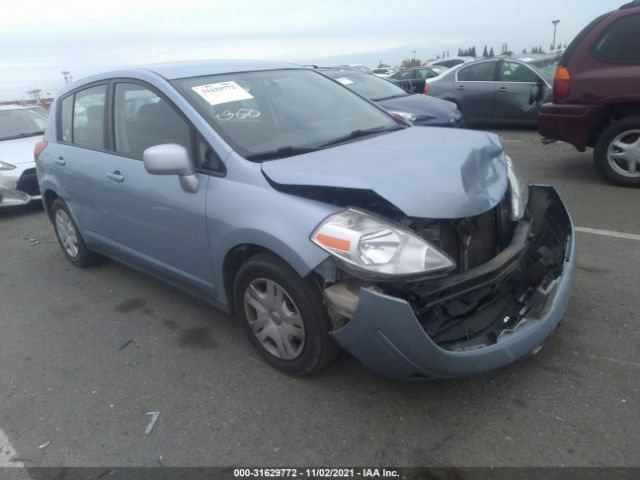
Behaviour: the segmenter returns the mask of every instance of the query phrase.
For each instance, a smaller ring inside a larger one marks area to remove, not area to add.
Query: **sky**
[[[553,38],[552,20],[559,19],[557,42],[567,43],[596,16],[619,7],[623,0],[382,0],[109,0],[0,0],[0,101],[30,97],[25,92],[37,88],[52,96],[65,84],[61,71],[68,69],[76,80],[91,74],[126,66],[175,61],[212,58],[242,58],[282,60],[307,64],[363,63],[374,67],[379,60],[394,66],[414,54],[424,61],[448,50],[454,56],[460,47],[476,46],[480,55],[485,44],[499,52],[506,41],[510,50],[519,53],[534,46],[549,48]]]

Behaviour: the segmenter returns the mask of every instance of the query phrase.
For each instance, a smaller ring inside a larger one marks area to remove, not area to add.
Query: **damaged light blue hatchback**
[[[334,358],[340,346],[377,372],[399,378],[456,377],[490,371],[537,352],[558,325],[572,289],[575,266],[574,234],[570,216],[554,188],[546,186],[523,188],[496,134],[443,128],[412,127],[316,71],[288,64],[247,61],[219,61],[165,65],[100,74],[68,86],[55,102],[43,141],[37,145],[37,171],[43,200],[65,255],[75,266],[86,267],[104,255],[148,273],[235,314],[258,352],[272,365],[288,374],[301,375],[317,372]]]

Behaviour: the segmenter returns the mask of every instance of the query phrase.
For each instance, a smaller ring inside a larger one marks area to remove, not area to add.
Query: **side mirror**
[[[540,100],[541,92],[542,94],[542,88],[538,85],[536,85],[531,88],[529,98],[529,105],[532,105]]]
[[[148,173],[155,175],[178,175],[183,190],[190,193],[194,193],[198,190],[199,181],[189,157],[187,150],[183,146],[175,144],[163,144],[146,148],[143,153],[143,161],[145,169]]]

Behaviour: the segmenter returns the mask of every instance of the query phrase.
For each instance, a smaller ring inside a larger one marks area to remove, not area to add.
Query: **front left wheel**
[[[234,283],[234,299],[236,310],[246,334],[253,345],[263,358],[274,367],[290,375],[299,376],[307,375],[317,372],[333,360],[339,350],[337,345],[329,335],[331,324],[317,284],[310,278],[300,278],[294,270],[285,262],[277,257],[267,254],[260,254],[251,258],[244,263],[239,270]]]

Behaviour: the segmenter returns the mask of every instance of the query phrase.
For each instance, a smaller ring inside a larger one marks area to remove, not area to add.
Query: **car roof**
[[[166,63],[142,66],[140,68],[154,72],[170,80],[181,78],[250,71],[283,69],[292,68],[305,68],[298,65],[286,62],[278,61],[256,60],[240,60],[224,59],[222,60],[208,60]]]
[[[96,81],[100,81],[112,78],[146,76],[151,72],[168,80],[172,80],[190,77],[196,77],[229,73],[286,69],[304,69],[305,67],[291,63],[279,61],[253,60],[239,60],[223,59],[221,60],[207,60],[166,63],[144,65],[103,72],[79,79],[67,85],[58,93],[58,97],[78,88]]]

